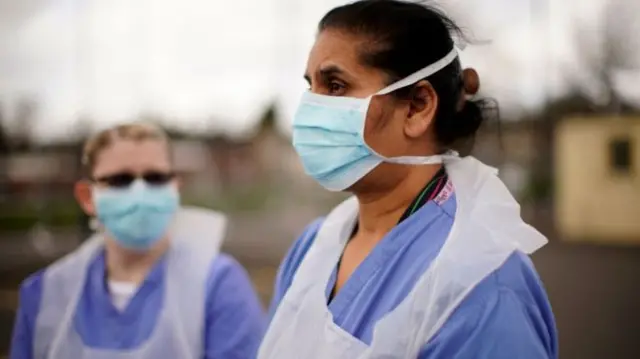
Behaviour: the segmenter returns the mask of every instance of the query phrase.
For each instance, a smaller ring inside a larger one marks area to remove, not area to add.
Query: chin
[[[134,254],[138,255],[145,254],[151,251],[155,248],[161,245],[166,241],[162,240],[159,240],[148,246],[135,246],[127,245],[119,241],[112,238],[108,238],[107,243],[112,245],[106,245],[109,247],[116,248],[118,251],[130,254]]]
[[[341,192],[346,193],[344,192],[353,194],[370,192],[376,190],[374,189],[378,187],[375,183],[371,183],[374,181],[369,181],[365,177]]]

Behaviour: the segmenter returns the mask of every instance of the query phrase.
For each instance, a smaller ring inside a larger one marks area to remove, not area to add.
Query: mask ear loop
[[[384,88],[376,93],[375,95],[385,95],[397,90],[414,84],[425,78],[430,76],[438,72],[455,60],[458,56],[458,52],[455,46],[449,53],[439,60],[417,71],[403,79],[391,85]]]
[[[454,61],[458,56],[458,52],[455,45],[449,53],[439,60],[417,71],[401,80],[386,87],[374,94],[367,97],[363,103],[361,108],[365,113],[368,109],[371,101],[375,96],[385,95],[397,90],[414,84],[440,71]],[[375,151],[367,145],[369,149],[378,155]],[[364,129],[362,129],[362,135],[364,138]]]
[[[454,61],[459,56],[455,45],[449,53],[439,60],[417,71],[405,78],[384,88],[375,94],[367,97],[363,105],[368,109],[370,101],[374,96],[381,95],[385,95],[397,90],[414,84],[436,73],[444,68]],[[386,162],[396,163],[413,164],[417,165],[421,164],[442,163],[445,158],[456,157],[459,155],[454,151],[449,151],[445,153],[431,156],[405,156],[390,158],[384,156],[380,154],[368,145],[364,139],[364,127],[361,134],[364,145],[375,155]]]

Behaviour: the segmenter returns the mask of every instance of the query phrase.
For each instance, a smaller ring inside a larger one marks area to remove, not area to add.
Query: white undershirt
[[[113,304],[119,311],[123,311],[126,307],[138,288],[138,287],[135,283],[118,281],[108,280],[108,287],[111,298]]]

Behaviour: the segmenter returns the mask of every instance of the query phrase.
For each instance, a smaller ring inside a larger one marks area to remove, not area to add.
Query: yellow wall
[[[603,242],[640,242],[640,118],[577,118],[564,120],[556,130],[555,165],[556,191],[555,201],[556,207],[556,223],[561,236],[569,240],[587,240]],[[632,175],[622,175],[612,170],[610,164],[609,147],[610,141],[620,135],[630,135],[632,143]]]

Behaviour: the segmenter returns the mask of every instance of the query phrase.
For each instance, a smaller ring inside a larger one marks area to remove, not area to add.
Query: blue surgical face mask
[[[149,249],[166,234],[179,207],[179,195],[176,188],[171,184],[160,186],[151,186],[139,179],[126,188],[93,188],[93,198],[99,222],[103,225],[107,232],[124,248],[143,251]]]
[[[305,172],[330,191],[341,191],[350,187],[383,162],[420,165],[441,163],[445,158],[458,155],[452,152],[444,155],[422,156],[407,156],[388,158],[379,154],[365,143],[364,131],[368,108],[372,97],[378,95],[384,95],[413,84],[439,71],[453,61],[457,56],[457,52],[454,48],[448,55],[436,62],[366,98],[356,98],[328,96],[305,92],[293,120],[293,144],[302,162]]]

